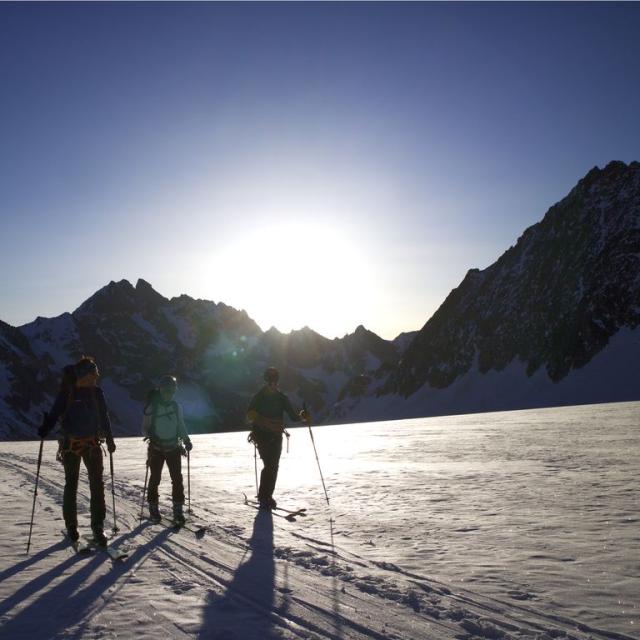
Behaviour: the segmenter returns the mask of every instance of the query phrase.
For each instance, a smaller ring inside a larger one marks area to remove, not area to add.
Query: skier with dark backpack
[[[161,517],[159,509],[159,494],[158,489],[164,464],[166,462],[170,474],[172,485],[173,519],[176,523],[184,523],[185,519],[183,508],[185,499],[181,465],[181,457],[192,450],[192,445],[185,426],[182,407],[173,399],[177,389],[177,379],[171,375],[165,375],[161,379],[157,388],[149,392],[143,414],[142,433],[149,442],[147,460],[150,475],[148,487],[148,506],[151,521],[160,521]]]
[[[59,392],[51,410],[38,430],[39,436],[44,439],[60,420],[61,427],[60,445],[57,458],[63,463],[65,474],[65,484],[63,496],[63,516],[69,538],[76,542],[79,538],[77,516],[77,491],[81,460],[85,466],[89,475],[91,524],[94,540],[101,545],[106,545],[107,541],[103,531],[106,509],[104,492],[102,440],[105,439],[110,454],[116,450],[106,403],[102,389],[97,386],[99,371],[94,359],[84,355],[75,365],[66,366],[63,370],[63,378]]]
[[[257,496],[260,508],[267,510],[276,508],[277,504],[273,496],[276,484],[282,447],[282,438],[284,434],[288,435],[284,427],[283,416],[285,412],[293,422],[310,422],[310,415],[305,409],[295,412],[288,397],[278,388],[279,372],[275,367],[268,367],[263,374],[265,385],[252,397],[247,410],[247,421],[253,425],[247,440],[256,447],[263,462]]]

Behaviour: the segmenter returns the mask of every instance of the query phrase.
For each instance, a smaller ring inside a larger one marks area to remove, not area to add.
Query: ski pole
[[[319,460],[312,430],[311,425],[309,421],[307,421],[307,426],[308,426],[311,439],[316,459],[319,471],[326,500],[329,506],[329,500],[328,495],[323,476]],[[306,403],[303,403],[303,409],[306,415]]]
[[[257,497],[259,492],[258,483],[257,460],[257,447],[254,442],[254,463],[255,479],[256,491],[256,495]]]
[[[191,502],[190,481],[190,452],[191,451],[187,450],[187,454],[188,480],[188,513],[191,514],[193,513],[191,507]]]
[[[110,459],[111,485],[112,495],[113,520],[113,526],[112,531],[115,535],[119,530],[117,526],[116,516],[115,499],[114,476],[114,472],[113,453],[109,451]]]
[[[41,464],[43,449],[44,438],[41,438],[40,442],[37,466],[36,480],[35,482],[33,503],[28,541],[26,554],[28,555],[29,551],[35,512],[36,501],[37,493]]]
[[[140,514],[140,526],[142,523],[143,515],[144,503],[146,492],[147,482],[149,470],[149,461],[147,456],[146,465],[146,470],[142,496]]]

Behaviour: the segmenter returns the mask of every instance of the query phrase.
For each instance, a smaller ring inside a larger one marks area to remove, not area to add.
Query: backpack
[[[158,406],[162,394],[158,388],[153,388],[147,392],[145,406],[142,413],[146,416],[151,415],[151,423],[148,436],[151,441],[157,440],[155,429],[155,423]],[[178,407],[177,403],[174,399],[170,404],[175,412],[176,416],[178,416]],[[151,408],[151,413],[149,413],[149,408]]]
[[[61,389],[67,390],[74,387],[77,381],[77,375],[75,365],[71,364],[63,367],[62,372]]]

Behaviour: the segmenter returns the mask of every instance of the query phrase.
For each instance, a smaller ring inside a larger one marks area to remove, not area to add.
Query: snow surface
[[[638,638],[640,547],[637,486],[640,402],[483,414],[315,428],[314,435],[332,505],[326,506],[307,428],[292,429],[291,451],[283,454],[277,495],[282,505],[308,508],[308,515],[294,523],[242,505],[241,493],[254,491],[253,455],[244,433],[195,436],[191,462],[191,503],[199,519],[209,524],[207,534],[200,541],[192,534],[138,521],[144,473],[145,448],[140,438],[119,439],[115,456],[118,533],[115,543],[129,548],[130,558],[116,565],[103,553],[77,557],[60,537],[63,470],[55,460],[55,442],[46,441],[30,556],[25,556],[38,442],[0,443],[0,494],[6,515],[0,523],[0,638],[212,638],[218,640],[321,638],[341,639],[569,639]],[[88,527],[88,486],[82,471],[78,500],[81,527]],[[170,488],[166,469],[161,487],[161,508],[168,511]],[[111,495],[107,491],[110,527]]]
[[[200,385],[189,382],[181,381],[177,392],[176,399],[183,407],[185,417],[199,419],[207,417],[212,417],[219,421],[218,414],[206,391]]]
[[[137,312],[130,315],[134,323],[144,332],[149,335],[156,345],[157,345],[164,349],[171,350],[172,346],[166,339],[166,338],[158,333],[157,329],[153,323],[144,318],[142,314]]]
[[[335,370],[330,373],[320,365],[312,368],[300,369],[301,373],[308,379],[321,383],[326,391],[327,402],[333,402],[338,397],[339,393],[343,388],[349,379],[345,372],[340,370]]]
[[[239,346],[235,340],[231,338],[224,332],[220,332],[218,338],[215,343],[209,345],[205,353],[205,359],[215,358],[221,356],[232,353],[234,354],[238,351],[244,351],[245,347],[243,346]]]
[[[34,353],[39,357],[47,355],[51,357],[55,365],[60,369],[74,359],[71,355],[80,341],[73,316],[68,313],[64,313],[54,318],[46,319],[39,318],[33,322],[24,325],[19,328],[23,335],[27,338]]]
[[[101,377],[99,384],[104,393],[107,404],[110,409],[110,415],[113,422],[117,422],[121,424],[136,425],[141,425],[142,419],[143,403],[132,399],[128,389],[118,384],[111,377]],[[118,407],[117,411],[114,411],[113,407]]]
[[[178,340],[186,347],[190,349],[195,348],[197,335],[190,323],[184,318],[177,315],[174,309],[163,308],[162,312],[167,319],[175,326],[177,333]]]

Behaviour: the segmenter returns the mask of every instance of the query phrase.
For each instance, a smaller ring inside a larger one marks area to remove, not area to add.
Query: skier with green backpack
[[[159,494],[158,489],[164,464],[166,462],[170,474],[172,485],[173,519],[176,523],[184,523],[185,519],[183,508],[185,499],[181,460],[182,456],[191,451],[192,445],[185,426],[182,407],[173,399],[177,389],[177,379],[171,375],[166,375],[161,378],[158,387],[149,393],[144,411],[142,431],[149,443],[148,448],[147,464],[150,474],[148,488],[148,504],[150,519],[157,522],[162,518],[159,509]]]

